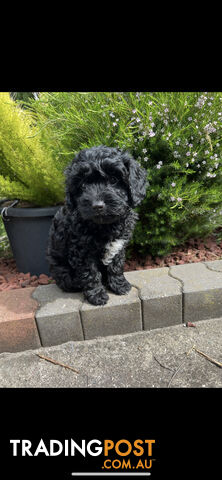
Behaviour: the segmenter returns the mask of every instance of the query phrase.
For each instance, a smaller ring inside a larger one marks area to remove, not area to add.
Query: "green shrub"
[[[221,128],[222,110],[222,94],[218,92],[209,93],[187,92],[121,92],[82,93],[68,92],[53,92],[49,93],[41,93],[38,101],[33,102],[34,115],[42,145],[53,159],[58,170],[62,171],[66,165],[81,148],[102,144],[124,148],[131,152],[146,170],[150,184],[145,201],[138,209],[140,219],[136,227],[132,243],[141,254],[149,253],[162,255],[172,251],[172,247],[181,244],[191,236],[203,236],[211,233],[221,224],[222,194],[222,162],[221,158],[222,148]]]
[[[64,182],[62,173],[57,169],[52,158],[42,145],[31,113],[26,110],[21,109],[10,97],[9,93],[1,93],[0,94],[0,198],[18,198],[37,206],[54,205],[55,203],[62,202],[64,197]]]

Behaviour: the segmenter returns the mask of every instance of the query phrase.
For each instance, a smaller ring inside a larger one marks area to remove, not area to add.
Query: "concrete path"
[[[23,352],[0,354],[0,387],[54,387],[58,388],[65,387],[82,387],[87,388],[96,387],[121,387],[176,388],[181,387],[222,388],[222,368],[215,364],[192,348],[194,347],[216,361],[222,364],[222,318],[214,318],[195,322],[196,327],[187,327],[182,324],[122,335],[118,335],[82,341],[71,341],[58,346],[44,347]],[[43,355],[78,370],[78,373],[40,358],[37,354]]]

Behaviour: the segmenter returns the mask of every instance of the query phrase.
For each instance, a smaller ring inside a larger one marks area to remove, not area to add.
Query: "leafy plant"
[[[39,140],[60,172],[80,149],[101,144],[123,148],[131,152],[147,171],[147,176],[150,184],[145,201],[138,209],[140,220],[136,227],[132,243],[141,254],[149,253],[160,255],[170,252],[173,246],[181,244],[191,236],[204,236],[212,232],[221,225],[222,195],[222,137],[221,123],[222,115],[222,94],[218,92],[209,93],[187,92],[79,92],[46,92],[39,94],[39,100],[32,102]]]
[[[63,201],[64,195],[64,182],[62,172],[57,170],[52,157],[43,147],[35,125],[33,119],[31,112],[21,109],[10,97],[9,93],[0,93],[0,198],[18,198],[24,201],[29,202],[36,206],[52,205]]]

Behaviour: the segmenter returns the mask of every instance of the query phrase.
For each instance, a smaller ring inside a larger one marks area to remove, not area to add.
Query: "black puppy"
[[[119,149],[105,146],[100,146],[82,150],[66,170],[66,204],[58,210],[53,220],[50,231],[47,256],[50,266],[50,271],[57,284],[62,290],[72,292],[82,290],[86,299],[94,305],[104,305],[109,298],[106,292],[105,285],[116,294],[123,295],[130,291],[131,286],[124,276],[123,272],[125,256],[125,249],[132,235],[134,226],[138,216],[132,209],[140,203],[146,194],[146,171],[134,160],[130,154]]]

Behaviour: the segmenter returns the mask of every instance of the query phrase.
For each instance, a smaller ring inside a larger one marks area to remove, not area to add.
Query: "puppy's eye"
[[[111,176],[109,180],[111,184],[115,184],[119,181],[118,180],[115,176]]]

